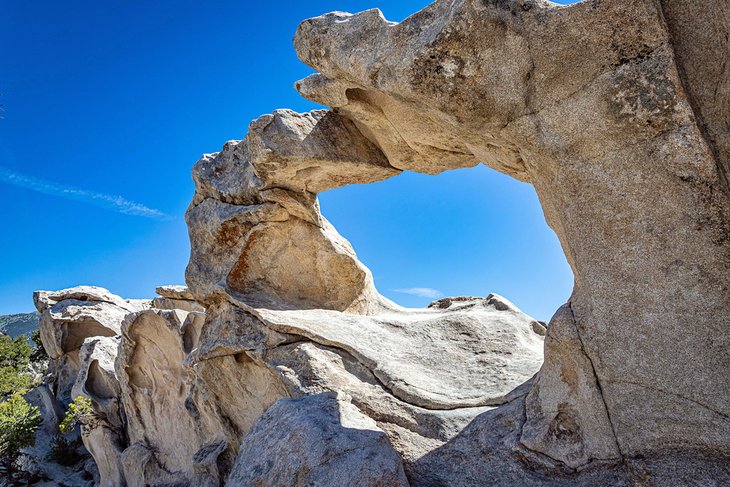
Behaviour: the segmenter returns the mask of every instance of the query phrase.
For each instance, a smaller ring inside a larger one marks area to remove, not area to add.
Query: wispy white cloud
[[[81,202],[124,214],[162,220],[170,220],[170,216],[158,210],[133,201],[128,200],[120,196],[101,193],[77,188],[23,174],[0,165],[0,182],[41,193],[68,199]]]
[[[423,287],[414,287],[410,288],[406,288],[394,289],[393,291],[401,293],[420,297],[436,299],[442,297],[444,294],[440,291],[435,289]]]

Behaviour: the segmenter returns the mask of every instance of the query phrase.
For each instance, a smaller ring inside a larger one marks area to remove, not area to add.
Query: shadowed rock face
[[[246,438],[227,485],[244,487],[254,485],[342,485],[367,487],[382,486],[400,487],[409,485],[405,475],[400,457],[390,447],[387,436],[372,419],[363,414],[349,402],[337,400],[335,394],[320,394],[296,400],[286,399],[278,402],[265,413]]]

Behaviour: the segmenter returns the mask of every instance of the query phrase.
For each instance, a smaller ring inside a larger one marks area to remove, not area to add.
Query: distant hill
[[[31,332],[39,327],[39,318],[40,316],[38,312],[31,312],[33,313],[28,313],[5,315],[0,315],[0,332],[7,334],[14,338],[22,334],[27,334],[29,337]]]

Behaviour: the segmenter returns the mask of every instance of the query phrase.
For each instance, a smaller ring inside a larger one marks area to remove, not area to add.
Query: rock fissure
[[[676,39],[676,34],[670,27],[666,18],[666,6],[669,2],[666,0],[656,0],[662,21],[670,36],[675,42],[670,44],[675,62],[675,67],[678,71],[681,84],[686,95],[698,128],[711,151],[715,162],[716,170],[726,197],[730,200],[730,177],[728,174],[729,169],[723,162],[723,156],[715,138],[710,135],[708,131],[708,125],[697,100],[691,89],[685,66],[679,61],[679,57],[675,46],[676,41],[683,42],[683,40]],[[728,53],[726,48],[723,57],[721,72],[728,73]],[[718,95],[722,85],[718,81],[713,95],[713,99],[721,98]],[[730,27],[730,19],[726,12],[725,19],[726,23],[725,28]],[[726,45],[730,45],[730,41],[727,35],[725,41]],[[728,160],[728,154],[725,154],[725,159]],[[727,92],[723,96],[728,96]]]
[[[658,392],[662,394],[670,395],[695,404],[727,420],[730,420],[730,415],[721,411],[716,410],[700,401],[691,398],[676,392],[666,391],[651,385],[619,379],[609,379],[607,378],[603,380],[608,383],[627,384],[632,385]]]
[[[580,330],[576,321],[570,302],[568,302],[567,307],[570,311],[571,319],[570,317],[572,323],[575,328],[575,332],[580,344],[581,351],[588,361],[598,390],[598,394],[603,404],[607,417],[610,428],[613,434],[613,440],[621,452],[623,458],[625,455],[621,449],[621,445],[618,440],[618,436],[616,434],[615,428],[611,419],[611,413],[605,398],[603,388],[595,366],[593,360],[587,352],[582,338],[581,337]]]

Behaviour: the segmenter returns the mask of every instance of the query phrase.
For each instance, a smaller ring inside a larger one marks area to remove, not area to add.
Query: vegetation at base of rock
[[[94,414],[91,399],[86,396],[77,396],[70,405],[62,422],[60,423],[59,428],[62,433],[70,433],[77,425],[86,423],[93,418]]]
[[[0,397],[5,397],[11,394],[24,391],[33,385],[33,376],[26,371],[33,353],[33,348],[28,344],[26,336],[22,335],[14,339],[7,335],[0,335]]]
[[[29,373],[20,372],[14,367],[0,367],[0,396],[5,397],[11,394],[25,391],[33,386],[33,378]]]
[[[51,442],[50,450],[46,458],[47,460],[66,466],[76,465],[83,457],[77,452],[80,445],[80,441],[78,438],[74,440],[68,440],[61,435],[55,435]]]
[[[0,459],[7,464],[12,464],[16,459],[21,449],[33,445],[35,433],[42,423],[41,415],[38,407],[32,406],[19,394],[14,394],[0,405]]]
[[[28,337],[22,334],[14,338],[0,332],[0,401],[0,436],[0,461],[6,468],[11,469],[18,457],[21,449],[33,445],[36,431],[42,423],[41,414],[39,408],[28,403],[22,395],[37,383],[34,376],[30,371],[31,362],[42,362],[49,359],[40,343],[40,335],[37,329],[33,334],[33,339],[39,346],[35,349],[30,345]]]
[[[15,366],[20,365],[24,366],[28,364],[30,360],[30,356],[33,350],[27,342],[27,338],[25,336],[21,336],[14,339],[7,335],[0,335],[0,366]]]
[[[31,339],[35,346],[30,356],[31,362],[43,362],[49,360],[49,357],[42,343],[40,335],[40,330],[38,329],[31,332]]]

